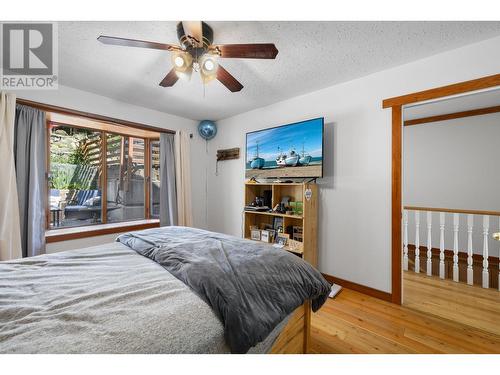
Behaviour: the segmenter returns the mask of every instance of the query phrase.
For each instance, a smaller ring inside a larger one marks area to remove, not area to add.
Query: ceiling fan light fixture
[[[161,43],[154,41],[148,41],[101,35],[96,39],[101,43],[109,45],[144,48],[171,52],[171,61],[173,66],[159,84],[163,87],[172,87],[180,79],[190,79],[193,71],[200,73],[203,83],[216,79],[232,92],[240,92],[244,86],[222,66],[218,63],[219,59],[238,58],[261,59],[275,59],[278,53],[276,46],[272,43],[257,43],[213,44],[214,38],[214,31],[207,23],[200,21],[182,21],[177,24],[177,35],[180,45],[174,44]]]
[[[187,52],[183,51],[179,51],[172,53],[172,62],[176,73],[179,78],[184,79],[188,79],[191,77],[193,60],[191,55]]]
[[[218,63],[216,57],[210,54],[206,54],[202,56],[200,63],[200,74],[204,83],[207,83],[211,81],[216,78],[217,74]]]

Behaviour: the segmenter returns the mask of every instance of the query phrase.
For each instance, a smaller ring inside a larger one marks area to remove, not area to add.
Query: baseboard
[[[498,257],[492,256],[488,256],[488,261],[490,266],[498,267],[500,261]],[[473,261],[482,264],[483,258],[482,254],[473,254]],[[458,254],[459,260],[463,260],[467,261],[468,256],[467,252],[459,251]],[[453,250],[445,249],[444,252],[445,258],[449,258],[452,259],[454,254]],[[420,245],[420,251],[421,257],[426,259],[427,247]],[[431,248],[432,256],[439,258],[440,252],[440,248]],[[414,251],[416,246],[412,244],[408,244],[408,251]]]
[[[499,258],[494,256],[488,256],[488,270],[489,288],[498,289],[499,273]],[[483,257],[479,254],[473,254],[473,260],[472,264],[473,270],[473,284],[481,287],[482,283]],[[459,250],[458,255],[459,281],[467,282],[468,254]],[[444,263],[445,279],[452,279],[453,272],[454,254],[452,250],[444,249]],[[432,258],[432,276],[439,276],[440,249],[435,248],[431,248]],[[427,273],[427,248],[420,247],[420,268],[422,273]],[[408,245],[409,267],[410,272],[414,272],[415,254],[415,246],[411,244]]]
[[[333,276],[323,273],[323,277],[331,283],[334,283],[346,288],[365,294],[369,296],[381,299],[385,301],[392,302],[392,294],[359,284],[349,281]]]

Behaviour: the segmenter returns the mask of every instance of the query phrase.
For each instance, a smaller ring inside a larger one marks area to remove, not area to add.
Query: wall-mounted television
[[[310,120],[274,127],[252,132],[246,134],[246,178],[318,178],[323,177],[323,150],[324,118],[316,118]]]

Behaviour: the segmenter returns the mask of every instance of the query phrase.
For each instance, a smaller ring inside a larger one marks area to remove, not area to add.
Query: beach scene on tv
[[[306,121],[248,133],[246,141],[246,178],[277,178],[286,177],[291,178],[322,177],[323,147],[323,118]]]

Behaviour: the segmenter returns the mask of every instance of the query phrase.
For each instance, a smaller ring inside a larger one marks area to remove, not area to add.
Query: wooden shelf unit
[[[244,237],[251,240],[250,226],[254,225],[262,229],[260,225],[267,224],[272,225],[274,217],[279,217],[283,218],[283,227],[285,230],[291,226],[302,226],[302,232],[303,252],[292,251],[288,246],[283,249],[299,255],[305,260],[315,267],[317,266],[317,228],[318,206],[318,186],[314,183],[245,183],[245,203],[246,205],[254,201],[255,197],[263,197],[265,189],[271,191],[272,208],[282,201],[282,197],[286,196],[290,197],[290,201],[303,202],[303,212],[301,216],[259,211],[244,211]],[[308,201],[305,197],[305,193],[307,189],[311,189],[312,195]],[[291,239],[293,233],[289,233]]]

